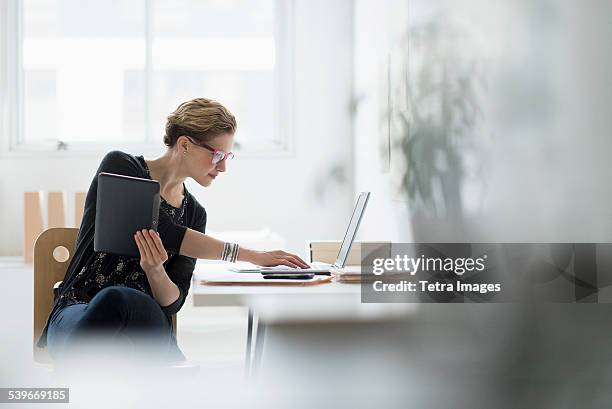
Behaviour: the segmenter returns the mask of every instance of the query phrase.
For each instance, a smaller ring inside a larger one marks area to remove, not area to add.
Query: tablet
[[[98,175],[94,244],[94,250],[97,251],[136,257],[140,256],[134,237],[137,230],[150,229],[157,231],[160,201],[160,186],[158,181],[103,172]]]

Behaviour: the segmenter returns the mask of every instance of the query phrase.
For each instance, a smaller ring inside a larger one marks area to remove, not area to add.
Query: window
[[[18,24],[15,33],[6,38],[15,42],[13,63],[15,76],[15,90],[8,99],[16,118],[11,147],[76,150],[98,146],[145,145],[161,145],[166,116],[182,102],[202,95],[220,101],[237,116],[239,131],[236,138],[244,152],[280,152],[286,150],[290,110],[290,3],[281,0],[16,0],[2,12],[12,14]],[[11,47],[6,47],[4,52],[10,53]]]

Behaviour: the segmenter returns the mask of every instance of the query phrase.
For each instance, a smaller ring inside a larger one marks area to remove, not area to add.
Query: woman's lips
[[[208,176],[209,176],[213,179],[215,179],[217,175],[211,174],[209,172]]]

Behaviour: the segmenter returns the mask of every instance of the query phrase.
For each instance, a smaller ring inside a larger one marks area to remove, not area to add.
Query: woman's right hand
[[[308,264],[297,255],[280,250],[270,251],[258,251],[248,250],[249,254],[244,258],[239,256],[239,258],[257,265],[265,267],[270,267],[282,265],[294,268],[311,268]],[[241,252],[244,249],[240,249]]]

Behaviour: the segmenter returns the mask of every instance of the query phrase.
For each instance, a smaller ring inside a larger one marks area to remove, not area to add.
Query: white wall
[[[214,231],[259,229],[266,226],[285,237],[289,249],[304,255],[304,239],[336,239],[342,237],[352,206],[352,187],[350,183],[340,185],[332,196],[328,189],[321,189],[321,182],[325,181],[327,172],[334,163],[343,163],[347,169],[351,168],[352,128],[349,107],[352,90],[352,24],[353,6],[350,0],[323,1],[297,0],[295,10],[295,116],[293,136],[295,143],[295,157],[279,159],[238,159],[230,164],[228,172],[214,182],[214,186],[204,189],[194,183],[187,183],[187,187],[206,208],[209,216],[208,228]],[[1,156],[0,164],[0,256],[23,254],[23,192],[34,190],[57,190],[70,192],[87,190],[103,153],[94,157],[80,157],[72,155],[46,158],[44,154],[27,157]]]
[[[478,241],[609,242],[612,237],[612,168],[610,164],[612,117],[610,107],[612,101],[610,41],[612,30],[609,19],[612,7],[609,1],[590,1],[587,5],[572,1],[533,0],[507,1],[466,0],[460,2],[449,0],[357,0],[355,7],[355,88],[357,96],[364,96],[358,110],[355,128],[355,190],[369,189],[374,192],[372,205],[364,222],[363,234],[372,237],[409,241]],[[479,46],[463,42],[463,37],[450,38],[451,47],[483,62],[488,86],[481,106],[483,118],[474,159],[482,166],[480,177],[483,189],[464,196],[464,200],[480,204],[475,212],[466,212],[461,220],[423,219],[415,218],[406,202],[394,201],[392,174],[379,171],[378,151],[380,66],[393,42],[393,23],[403,19],[404,28],[408,27],[408,12],[412,22],[439,14],[470,29]]]
[[[393,199],[391,174],[380,170],[379,148],[381,97],[381,82],[384,82],[386,70],[384,66],[390,46],[392,34],[391,22],[405,12],[405,2],[390,0],[379,1],[369,0],[357,0],[355,4],[355,61],[354,92],[358,102],[354,124],[355,146],[354,154],[355,172],[355,192],[364,191],[372,191],[366,214],[360,227],[360,237],[365,240],[387,240],[399,242],[409,242],[412,238],[412,231],[407,203]]]

